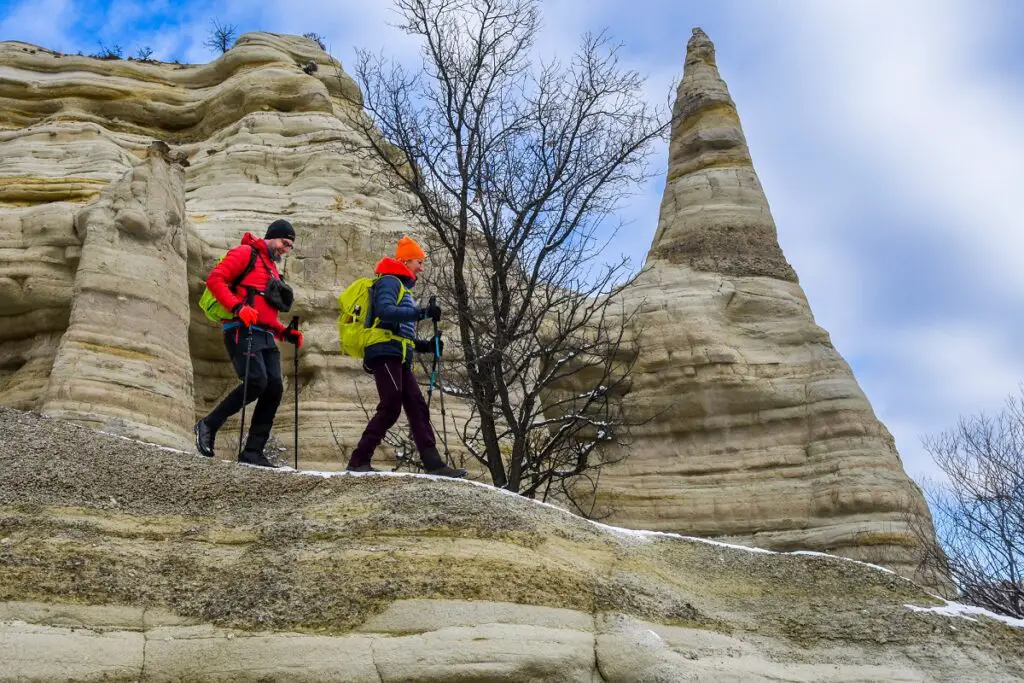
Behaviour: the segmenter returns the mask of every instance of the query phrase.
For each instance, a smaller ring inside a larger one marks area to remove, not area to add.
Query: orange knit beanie
[[[395,258],[401,261],[405,261],[421,259],[426,259],[426,254],[418,243],[408,236],[403,236],[399,241],[396,247],[395,254]]]

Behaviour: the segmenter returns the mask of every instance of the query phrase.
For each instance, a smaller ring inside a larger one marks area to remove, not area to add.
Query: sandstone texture
[[[237,384],[218,331],[196,307],[207,272],[246,230],[260,235],[272,220],[285,216],[299,232],[296,249],[283,263],[283,273],[295,290],[296,308],[307,341],[298,358],[300,467],[343,467],[376,401],[372,382],[357,362],[338,354],[335,298],[346,284],[367,273],[407,228],[407,198],[385,189],[352,120],[362,116],[360,91],[342,67],[307,38],[252,32],[210,65],[182,65],[76,57],[17,42],[0,42],[0,404],[60,417],[165,446],[189,450],[192,424]],[[779,549],[811,548],[879,562],[911,575],[913,566],[903,513],[927,515],[919,492],[904,474],[891,437],[875,417],[849,368],[814,320],[795,274],[784,256],[731,99],[718,73],[711,42],[698,30],[691,41],[676,105],[668,180],[659,226],[643,273],[627,296],[627,305],[639,305],[644,333],[627,409],[639,422],[626,461],[601,477],[598,506],[618,525],[724,538]],[[291,446],[295,411],[292,347],[281,345],[286,387],[273,434],[278,443]],[[237,447],[238,421],[230,421],[218,436],[218,453],[228,459]],[[467,409],[449,396],[447,418],[462,421]],[[388,465],[388,448],[377,459]]]
[[[979,615],[967,620],[924,611],[942,602],[895,573],[840,558],[760,552],[676,536],[635,532],[589,522],[563,511],[474,483],[403,474],[334,475],[263,470],[163,449],[31,413],[0,408],[0,653],[0,681],[517,681],[1015,681],[1024,676],[1024,629]]]
[[[780,249],[773,219],[750,157],[734,103],[718,71],[712,42],[697,28],[688,44],[684,77],[677,91],[666,188],[657,232],[644,270],[626,298],[627,308],[639,307],[638,323],[644,328],[635,377],[625,404],[637,423],[628,460],[604,473],[598,495],[614,523],[629,527],[681,532],[783,550],[812,548],[868,560],[913,574],[915,537],[907,528],[907,515],[928,515],[920,492],[903,470],[892,436],[876,417],[850,369],[814,318],[795,274]]]
[[[283,319],[298,315],[307,338],[299,358],[300,452],[305,460],[343,466],[375,401],[374,387],[357,362],[338,354],[336,297],[347,283],[368,273],[408,227],[400,197],[384,190],[360,150],[365,143],[348,122],[361,114],[359,89],[339,65],[307,38],[258,33],[243,35],[225,55],[205,66],[94,59],[61,54],[19,42],[0,42],[0,404],[35,409],[168,446],[188,448],[192,424],[237,384],[216,326],[206,320],[196,305],[209,269],[248,230],[260,236],[271,221],[284,216],[297,228],[298,246],[283,264],[283,274],[295,290],[296,305]],[[290,345],[281,345],[286,387],[275,430],[279,443],[292,444],[294,363]],[[230,421],[217,441],[227,457],[237,448],[237,421]],[[311,75],[302,69],[311,60],[319,66]]]

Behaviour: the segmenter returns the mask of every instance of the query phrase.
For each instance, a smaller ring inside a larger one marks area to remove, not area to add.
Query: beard
[[[283,252],[276,250],[270,250],[269,254],[272,261],[276,263],[281,263],[283,256]]]

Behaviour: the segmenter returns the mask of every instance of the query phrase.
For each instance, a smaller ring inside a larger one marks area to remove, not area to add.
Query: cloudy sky
[[[1024,379],[1024,217],[1024,3],[1016,0],[610,0],[542,0],[545,28],[537,47],[545,55],[570,52],[584,31],[606,29],[623,44],[627,62],[648,76],[650,98],[662,101],[681,71],[691,26],[702,26],[716,44],[720,70],[736,101],[755,163],[776,219],[781,245],[799,275],[817,319],[850,364],[878,414],[895,435],[908,472],[917,479],[934,472],[920,438],[952,426],[959,415],[995,411]],[[318,32],[343,64],[352,64],[354,47],[382,49],[403,61],[415,58],[417,45],[390,26],[396,20],[388,0],[136,1],[0,0],[0,40],[18,39],[66,52],[92,53],[118,44],[127,56],[147,45],[163,61],[204,62],[215,57],[202,45],[212,19],[238,26],[239,31]],[[621,206],[630,226],[615,246],[640,264],[653,235],[664,181],[661,176]],[[667,149],[661,147],[655,161],[663,171]]]

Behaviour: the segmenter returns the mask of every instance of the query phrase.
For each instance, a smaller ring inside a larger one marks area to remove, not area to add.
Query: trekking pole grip
[[[440,337],[439,324],[437,319],[433,319],[434,343],[434,357],[439,358],[441,354],[439,341]],[[434,308],[436,305],[436,296],[433,295],[429,297],[429,304],[430,308]]]

